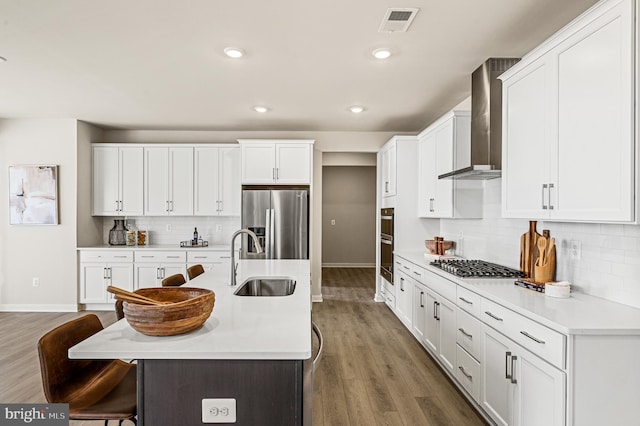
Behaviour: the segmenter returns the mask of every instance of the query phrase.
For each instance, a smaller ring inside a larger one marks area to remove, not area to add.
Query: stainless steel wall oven
[[[385,208],[381,210],[381,218],[380,251],[380,275],[388,281],[393,284],[393,261],[394,239],[394,208]]]

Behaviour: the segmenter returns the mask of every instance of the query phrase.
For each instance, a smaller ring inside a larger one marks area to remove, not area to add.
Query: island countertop
[[[228,285],[229,278],[221,279],[205,273],[188,282],[187,286],[207,288],[215,292],[215,304],[211,315],[201,328],[183,335],[157,337],[144,335],[132,329],[125,319],[119,321],[70,349],[69,357],[75,359],[258,359],[302,360],[311,358],[311,323],[310,264],[308,260],[239,260],[237,280],[238,284],[235,288]],[[261,297],[237,296],[233,294],[244,280],[256,276],[290,277],[296,280],[295,292],[289,296]]]

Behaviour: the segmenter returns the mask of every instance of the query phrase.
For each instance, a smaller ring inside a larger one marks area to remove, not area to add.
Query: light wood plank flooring
[[[325,340],[325,353],[314,377],[314,426],[359,425],[456,425],[484,425],[484,421],[470,405],[406,328],[384,304],[372,301],[375,291],[375,268],[323,268],[323,303],[313,304],[313,318],[321,329]]]
[[[325,340],[325,354],[314,378],[314,426],[370,425],[484,425],[484,421],[465,400],[423,348],[385,305],[373,301],[375,290],[375,270],[371,268],[324,268],[323,273],[323,303],[313,304],[313,317],[322,330]],[[86,313],[0,313],[0,403],[46,403],[42,389],[36,345],[38,339],[49,329]],[[97,315],[106,327],[115,321],[115,313],[101,312]],[[72,426],[98,426],[103,422],[71,421]]]

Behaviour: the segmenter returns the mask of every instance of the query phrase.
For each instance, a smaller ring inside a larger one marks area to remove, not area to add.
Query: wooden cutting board
[[[537,221],[530,221],[530,227],[529,231],[523,234],[520,241],[520,270],[525,273],[527,277],[534,279],[535,250],[536,250],[538,239],[543,236],[536,231],[536,227]]]

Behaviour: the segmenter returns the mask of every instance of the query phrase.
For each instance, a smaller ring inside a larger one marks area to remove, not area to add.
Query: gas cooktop
[[[523,272],[497,264],[479,260],[455,259],[443,259],[430,262],[431,265],[439,268],[445,271],[460,277],[469,278],[518,278],[526,276]]]

